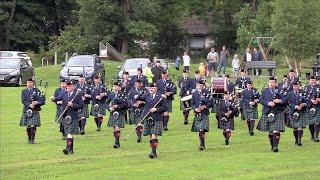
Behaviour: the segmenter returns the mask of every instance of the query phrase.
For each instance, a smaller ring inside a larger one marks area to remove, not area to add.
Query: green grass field
[[[280,153],[271,153],[267,133],[256,132],[254,137],[249,136],[244,122],[236,118],[236,127],[229,146],[224,145],[224,140],[221,130],[216,129],[216,121],[213,114],[210,115],[210,131],[206,137],[206,150],[201,153],[198,149],[198,134],[190,131],[192,125],[183,126],[183,116],[179,109],[179,98],[177,97],[173,105],[173,113],[170,119],[168,132],[164,132],[163,136],[159,138],[158,159],[151,159],[147,156],[150,150],[148,138],[144,138],[142,143],[137,144],[134,134],[128,141],[121,141],[121,149],[112,149],[114,141],[111,128],[106,127],[107,114],[101,132],[96,132],[95,124],[93,118],[89,119],[86,128],[86,135],[74,137],[75,154],[66,157],[62,152],[66,142],[61,140],[58,125],[52,132],[48,132],[54,120],[55,114],[55,104],[48,100],[58,85],[58,74],[61,66],[51,66],[43,68],[36,68],[37,78],[49,81],[46,104],[41,112],[42,126],[37,130],[36,145],[27,144],[25,128],[19,126],[22,107],[20,100],[20,95],[22,88],[10,87],[0,87],[0,104],[1,156],[0,179],[152,179],[267,179],[271,178],[284,179],[319,179],[320,175],[319,167],[320,143],[315,143],[310,140],[309,132],[306,128],[303,138],[303,147],[295,146],[291,128],[282,134],[279,147]],[[105,62],[108,84],[111,84],[110,80],[115,74],[119,63],[115,62]],[[267,82],[267,78],[254,78],[255,85],[261,88]],[[129,132],[133,126],[126,125],[122,132],[122,140]],[[289,70],[278,70],[276,74],[281,75]],[[171,68],[172,73],[177,77],[177,71]],[[198,65],[193,65],[193,70]],[[189,121],[193,119],[191,114]]]

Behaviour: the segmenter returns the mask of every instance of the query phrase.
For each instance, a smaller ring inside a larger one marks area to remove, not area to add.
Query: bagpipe
[[[125,103],[124,94],[118,94],[118,96],[115,96],[111,101],[111,107],[115,105],[120,105],[124,103]],[[116,109],[110,110],[110,107],[109,109],[112,114],[111,115],[114,120],[118,120],[120,116],[120,111],[122,110],[118,108]]]
[[[42,81],[40,78],[39,85],[40,86],[35,86],[35,87],[29,95],[30,96],[29,99],[30,100],[29,102],[31,105],[33,101],[38,101],[42,98],[45,99],[45,97],[47,90],[48,86],[48,82],[46,81],[43,87],[42,82]],[[30,118],[33,116],[33,110],[37,110],[40,111],[41,109],[42,108],[38,105],[34,105],[36,106],[33,108],[29,107],[27,111],[26,110],[26,115],[29,119]],[[39,90],[38,92],[35,88],[38,88]]]
[[[104,95],[102,98],[100,94],[104,91],[102,90],[107,90],[103,87],[100,87],[99,85],[99,90],[98,94],[95,98],[95,104],[93,106],[93,110],[94,114],[98,114],[99,110],[100,107],[104,100],[106,99]]]
[[[281,109],[283,109],[282,105],[280,105],[277,103],[275,103],[275,106],[270,108],[269,112],[266,114],[268,114],[267,117],[268,122],[272,122],[271,123],[275,122],[275,115],[276,113],[281,111]],[[280,97],[282,97],[279,90],[278,89],[274,89],[273,96],[272,102],[273,101],[276,99],[283,99]]]
[[[146,103],[144,101],[141,105],[140,103],[138,107],[131,106],[130,111],[134,113],[135,117],[140,117],[141,115],[141,110],[142,106]],[[138,89],[138,94],[135,94],[139,96],[144,94],[145,92],[145,90],[143,89],[139,90]],[[131,103],[133,104],[135,100],[131,99]]]
[[[231,113],[229,117],[225,116],[224,116],[220,119],[221,123],[227,123],[229,118],[239,117],[237,116],[239,116],[239,112],[238,108],[240,104],[236,104],[233,100],[232,97],[228,100],[224,100],[226,104],[226,110],[227,112],[231,111]]]
[[[208,103],[210,103],[210,95],[209,93],[205,94],[207,93],[203,93],[199,100],[199,104],[198,108],[202,107],[206,105],[207,107]],[[210,114],[209,110],[205,111],[204,112],[204,108],[201,112],[195,112],[195,116],[197,117],[201,117],[203,112],[204,113],[206,113],[204,114],[208,116]]]
[[[299,92],[297,97],[296,98],[296,105],[300,106],[302,103],[306,103],[305,95],[304,92]],[[294,121],[298,121],[300,117],[300,113],[304,110],[305,110],[305,107],[301,110],[294,109],[294,111],[292,115],[292,117]]]
[[[309,98],[312,100],[317,100],[315,99],[320,98],[320,89],[318,86],[317,88],[311,89],[307,96]],[[317,104],[311,103],[311,104],[309,112],[311,116],[311,117],[315,117],[317,113],[317,107],[319,104],[319,102],[315,103]]]
[[[259,99],[259,91],[258,93],[257,89],[253,88],[252,91],[252,93],[250,93],[250,97],[249,100],[250,98],[249,102],[254,102],[254,100]],[[249,109],[248,107],[247,112],[252,112],[253,111],[253,107],[259,105],[256,103],[253,105],[249,104]]]

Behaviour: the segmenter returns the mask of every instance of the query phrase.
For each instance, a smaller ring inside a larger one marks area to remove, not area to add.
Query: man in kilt
[[[289,80],[286,74],[285,76],[284,74],[282,82],[278,84],[277,88],[279,89],[281,95],[282,94],[284,99],[285,97],[286,99],[287,94],[289,94],[287,93],[293,90],[289,88],[290,84],[289,85]],[[288,125],[289,119],[289,107],[287,103],[286,106],[284,110],[285,122],[286,125]]]
[[[240,77],[237,78],[235,82],[235,86],[239,86],[238,87],[240,93],[242,91],[247,87],[247,83],[251,80],[250,78],[246,76],[246,73],[244,69],[241,69],[240,72]],[[240,107],[241,119],[244,120],[245,120],[243,113],[243,109],[244,108]],[[240,100],[241,100],[242,96],[242,95],[243,94],[239,93],[237,95]]]
[[[258,124],[257,127],[258,130],[266,132],[267,130],[269,133],[269,138],[273,153],[274,152],[278,152],[278,146],[280,139],[280,132],[284,132],[285,130],[285,126],[284,115],[283,111],[285,106],[283,102],[283,98],[281,94],[279,93],[280,91],[276,88],[277,84],[277,79],[274,77],[270,77],[268,87],[263,90],[261,96],[259,100],[260,102],[263,106],[263,110],[262,115]]]
[[[192,83],[193,85],[192,79],[188,77],[189,73],[189,71],[185,70],[183,70],[183,76],[179,79],[178,84],[179,89],[180,87],[180,95],[179,93],[180,98],[182,98],[186,96],[191,95],[192,91]],[[185,126],[186,125],[188,124],[188,120],[189,114],[191,107],[189,108],[185,108],[183,105],[183,103],[180,103],[180,110],[183,110],[184,122]]]
[[[123,76],[120,82],[121,90],[123,93],[126,99],[128,98],[129,94],[129,93],[133,87],[130,82],[129,78],[129,74],[126,70],[123,74]],[[127,108],[124,112],[125,118],[125,122],[128,123],[129,119],[128,109]]]
[[[285,101],[289,106],[289,121],[287,125],[288,127],[293,129],[293,133],[295,138],[295,144],[299,146],[303,146],[301,141],[303,133],[303,129],[304,129],[306,125],[306,121],[308,121],[308,112],[306,111],[307,107],[305,93],[304,91],[300,89],[300,84],[299,82],[295,82],[291,84],[293,85],[293,91],[290,91],[287,95],[285,99]]]
[[[34,144],[35,142],[36,127],[40,127],[41,126],[40,117],[41,105],[42,107],[45,103],[45,98],[42,94],[38,88],[35,88],[35,84],[33,79],[32,78],[27,80],[27,88],[23,89],[21,95],[21,101],[23,105],[23,110],[22,115],[20,121],[20,126],[27,126],[26,130],[28,137],[28,143],[30,144]]]
[[[305,86],[304,92],[305,90],[307,97],[307,107],[308,105],[307,111],[309,114],[310,115],[306,124],[309,125],[309,129],[311,134],[311,140],[315,142],[319,142],[320,121],[320,87],[317,83],[317,81],[316,77],[312,75],[311,77],[310,75],[309,85]]]
[[[165,100],[167,108],[163,115],[163,127],[164,131],[167,131],[168,129],[169,113],[173,112],[172,111],[172,103],[174,99],[174,93],[175,95],[177,90],[176,87],[171,79],[168,79],[168,73],[167,71],[163,71],[161,76],[162,78],[158,80],[157,79],[156,85],[158,89],[158,92],[166,96],[166,100]]]
[[[84,75],[80,75],[79,77],[79,81],[76,87],[77,90],[82,92],[82,99],[84,103],[82,110],[81,108],[81,113],[79,113],[79,124],[80,134],[83,135],[85,134],[85,131],[86,119],[89,118],[89,112],[88,105],[90,104],[91,92],[91,87],[88,83],[87,85],[85,79]]]
[[[53,97],[57,97],[61,96],[65,93],[67,92],[66,87],[66,80],[62,79],[60,82],[60,87],[56,89],[54,95],[50,98],[52,99]],[[63,104],[62,99],[61,101],[57,101],[55,102],[56,106],[56,116],[55,120],[56,122],[58,118],[63,110],[62,107],[62,102]],[[62,134],[62,140],[66,140],[67,139],[66,135],[67,136],[64,130],[64,128],[62,122],[63,121],[58,122],[60,123],[60,131]]]
[[[132,88],[129,94],[128,100],[129,116],[129,124],[134,124],[137,126],[135,130],[136,132],[137,138],[137,142],[140,143],[141,141],[141,137],[143,129],[143,125],[141,121],[141,112],[143,111],[144,103],[143,101],[140,101],[134,98],[137,96],[139,96],[144,94],[148,92],[147,91],[144,87],[143,89],[142,83],[138,78],[135,83],[134,88]]]
[[[250,79],[247,84],[247,88],[242,92],[242,96],[241,105],[242,106],[244,119],[247,121],[247,125],[249,133],[252,137],[254,134],[255,119],[256,120],[258,120],[258,104],[260,96],[260,95],[256,88],[253,88],[253,83]]]
[[[225,139],[225,144],[228,145],[229,145],[229,141],[232,133],[232,130],[234,130],[234,117],[239,115],[238,109],[235,105],[230,94],[226,91],[225,90],[223,100],[220,100],[218,107],[218,112],[217,110],[218,118],[218,128],[223,130],[223,135]]]
[[[296,74],[294,70],[290,70],[288,74],[288,78],[289,82],[288,91],[292,91],[293,89],[293,83],[295,82],[299,82],[300,81]]]
[[[62,121],[64,128],[66,135],[67,133],[66,148],[62,150],[65,155],[72,154],[74,151],[73,147],[74,141],[73,135],[75,134],[79,134],[79,127],[78,122],[79,116],[78,114],[80,110],[81,110],[83,106],[82,93],[75,88],[75,83],[74,81],[70,81],[68,82],[67,83],[67,93],[62,94],[61,96],[51,98],[53,102],[62,101],[62,108],[65,112],[62,116]]]
[[[199,81],[199,83],[197,83],[197,89],[192,95],[192,101],[191,99],[192,108],[194,111],[194,119],[193,124],[191,130],[193,132],[198,132],[199,134],[199,139],[200,143],[199,150],[203,151],[205,148],[205,133],[210,131],[209,130],[209,116],[210,112],[209,110],[211,106],[210,95],[207,89],[205,89],[205,81]]]
[[[108,93],[108,91],[105,85],[101,83],[100,76],[96,76],[94,79],[94,83],[91,88],[91,110],[90,115],[93,116],[97,127],[97,131],[101,131],[101,127],[103,120],[103,116],[106,115],[106,101]]]
[[[162,136],[163,122],[162,118],[163,114],[166,110],[167,109],[165,101],[166,96],[161,95],[157,90],[157,87],[155,83],[151,83],[149,86],[149,92],[139,96],[137,96],[136,100],[140,100],[145,102],[145,106],[141,115],[143,119],[144,123],[144,131],[143,135],[146,136],[150,135],[150,143],[151,151],[149,155],[150,158],[156,158],[157,154],[156,150],[158,145],[158,141],[157,137]]]
[[[109,93],[107,100],[107,108],[110,112],[109,120],[107,126],[113,128],[113,133],[115,141],[113,148],[120,148],[120,132],[121,134],[120,128],[124,128],[125,122],[125,112],[127,108],[127,103],[125,95],[121,90],[121,86],[120,83],[116,82],[113,85],[113,91]]]

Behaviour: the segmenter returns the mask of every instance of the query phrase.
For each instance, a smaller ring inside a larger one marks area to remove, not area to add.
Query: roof
[[[188,33],[188,34],[195,35],[208,35],[209,33],[209,31],[208,24],[204,21],[197,17],[194,17],[194,16],[187,19],[185,27]]]

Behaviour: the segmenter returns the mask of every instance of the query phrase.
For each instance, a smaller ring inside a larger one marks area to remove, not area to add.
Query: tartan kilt
[[[193,132],[199,132],[201,129],[205,131],[205,132],[209,132],[209,117],[206,115],[202,115],[200,116],[195,116],[194,119],[193,124],[191,130]]]
[[[89,113],[88,104],[84,104],[83,108],[81,109],[79,115],[79,119],[83,118],[81,117],[89,118]]]
[[[57,119],[58,119],[63,110],[61,108],[57,107],[56,112],[55,122]]]
[[[67,122],[65,118],[63,118],[62,121],[62,125],[64,129],[65,134],[77,134],[75,135],[79,134],[79,128],[78,119],[72,119],[72,122],[69,125]],[[70,117],[72,118],[72,116]]]
[[[257,128],[258,130],[266,132],[267,131],[277,131],[284,132],[285,130],[285,122],[284,113],[282,112],[275,114],[275,122],[268,122],[267,115],[268,114],[262,114],[262,115],[257,126]]]
[[[303,128],[301,127],[305,128],[307,124],[306,124],[308,120],[309,116],[307,112],[302,113],[300,114],[300,118],[296,121],[292,119],[294,118],[291,116],[290,115],[289,120],[287,126],[290,128]]]
[[[143,135],[146,136],[150,135],[155,134],[159,136],[162,136],[163,122],[164,121],[154,121],[154,125],[152,126],[150,126],[148,125],[146,119],[144,122],[144,130]]]
[[[252,111],[253,112],[249,112],[245,109],[243,109],[243,115],[244,119],[241,120],[250,120],[248,119],[253,120],[258,120],[258,110],[257,106],[253,106]]]
[[[164,101],[166,102],[166,106],[167,108],[166,112],[172,112],[172,102],[173,101],[169,100]]]
[[[99,107],[98,111],[96,114],[93,110],[93,106],[95,105],[91,105],[90,115],[93,116],[97,117],[99,113],[100,114],[104,116],[106,115],[106,109],[105,104],[101,104]]]
[[[230,119],[228,119],[228,120],[226,123],[222,122],[219,118],[218,124],[218,128],[221,129],[229,129],[234,130],[234,118]]]
[[[320,124],[320,108],[317,108],[317,111],[315,116],[313,118],[310,114],[310,110],[308,107],[307,112],[307,113],[309,116],[308,120],[306,121],[306,125],[315,124]]]
[[[33,110],[33,114],[32,117],[28,118],[26,115],[26,113],[22,113],[22,115],[20,121],[20,126],[29,126],[33,125],[37,127],[40,127],[41,125],[40,119],[40,115],[39,111],[35,110]]]
[[[107,126],[110,127],[116,127],[116,126],[120,128],[124,128],[125,124],[125,115],[119,112],[119,117],[118,119],[114,119],[112,116],[112,112],[110,112],[110,114]]]
[[[136,116],[134,112],[129,110],[129,125],[136,124],[141,121],[141,116]]]

